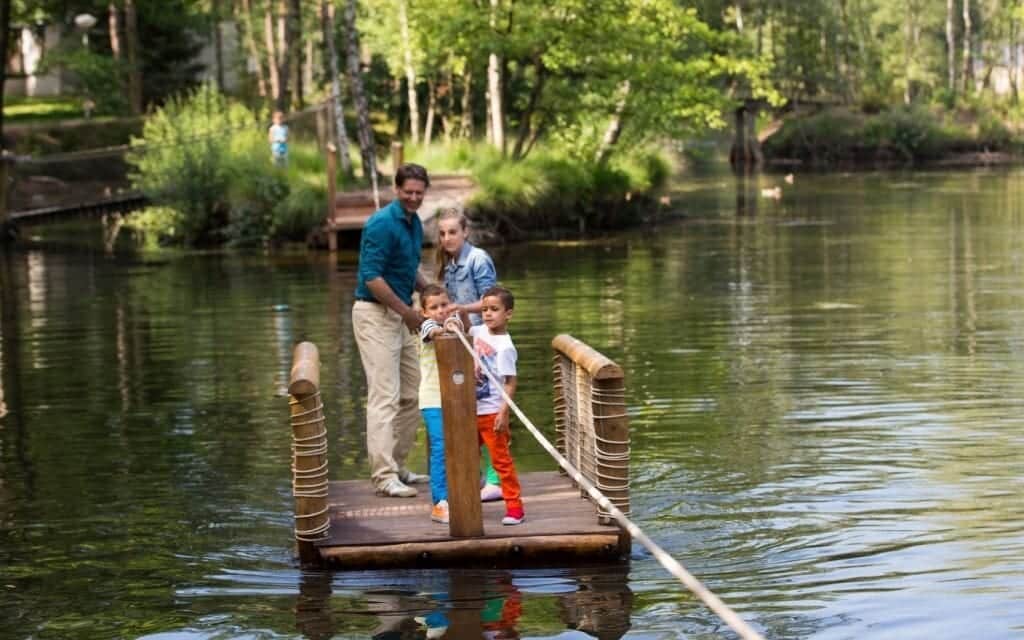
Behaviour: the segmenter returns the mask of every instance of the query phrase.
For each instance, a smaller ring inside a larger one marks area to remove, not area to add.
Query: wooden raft
[[[569,477],[555,470],[519,473],[526,520],[515,527],[500,524],[506,508],[503,501],[480,504],[472,356],[451,336],[441,336],[436,340],[445,424],[445,442],[451,524],[431,522],[430,485],[417,485],[420,494],[414,498],[377,497],[369,479],[327,482],[327,439],[319,383],[319,357],[315,344],[301,343],[295,347],[290,385],[293,444],[293,492],[295,496],[295,531],[298,554],[303,565],[331,565],[338,568],[410,568],[448,566],[558,566],[618,560],[629,555],[630,536],[598,511]],[[555,338],[556,366],[565,368],[564,362],[575,363],[579,377],[572,383],[556,371],[556,396],[572,389],[586,390],[585,399],[568,395],[556,404],[560,450],[574,449],[584,475],[601,478],[628,510],[628,444],[612,453],[611,464],[604,463],[594,442],[595,434],[603,443],[626,443],[629,435],[621,396],[598,393],[604,379],[591,377],[592,361],[602,365],[595,370],[614,382],[609,388],[621,390],[621,369],[569,335]],[[581,410],[592,404],[606,406],[602,411]],[[621,478],[626,484],[607,483]]]
[[[458,539],[449,536],[449,526],[430,521],[429,486],[419,484],[420,495],[412,499],[375,497],[369,480],[331,481],[329,495],[330,517],[329,537],[317,545],[320,556],[330,564],[343,568],[399,568],[464,565],[483,566],[509,566],[548,564],[569,565],[587,561],[614,560],[623,555],[622,544],[628,544],[617,527],[598,524],[593,507],[566,477],[552,471],[520,474],[526,519],[521,525],[505,526],[500,522],[504,512],[504,502],[483,503],[484,536]]]

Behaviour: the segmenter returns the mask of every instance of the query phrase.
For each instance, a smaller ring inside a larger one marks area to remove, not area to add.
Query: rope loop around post
[[[329,512],[328,447],[325,414],[319,387],[320,367],[318,350],[313,343],[305,342],[295,345],[289,385],[289,403],[292,438],[292,493],[295,503],[294,534],[302,564],[312,564],[319,561],[319,553],[314,544],[328,538],[330,521]]]

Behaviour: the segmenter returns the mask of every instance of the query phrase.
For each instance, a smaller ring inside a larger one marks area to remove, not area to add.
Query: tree
[[[349,143],[341,97],[340,76],[337,50],[335,42],[336,31],[334,18],[335,6],[330,0],[321,0],[321,17],[326,61],[327,59],[330,77],[332,112],[334,116],[334,129],[337,151],[344,176],[352,177],[353,170],[349,153]]]
[[[368,105],[360,65],[359,35],[356,24],[356,0],[345,0],[343,33],[346,46],[348,77],[356,109],[358,129],[357,131],[362,161],[363,176],[370,179],[376,193],[377,181],[377,173],[373,131],[370,122]]]
[[[0,36],[0,49],[3,53],[4,58],[0,66],[0,107],[0,152],[6,146],[4,140],[4,115],[3,117],[6,76],[6,52],[9,51],[9,39],[11,19],[11,4],[10,0],[3,0],[0,4]],[[6,194],[6,185],[0,192]]]

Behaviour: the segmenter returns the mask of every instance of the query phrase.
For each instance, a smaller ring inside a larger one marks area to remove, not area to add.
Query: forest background
[[[718,0],[558,0],[417,1],[403,0],[15,0],[3,3],[4,50],[11,52],[19,28],[58,25],[66,36],[43,60],[66,74],[73,90],[55,101],[5,98],[7,120],[80,117],[84,103],[95,113],[91,126],[40,137],[6,135],[7,145],[27,154],[133,141],[129,159],[133,181],[155,204],[132,222],[161,242],[195,244],[255,244],[303,236],[320,223],[324,195],[324,151],[301,133],[326,126],[338,149],[342,187],[366,184],[394,140],[405,142],[406,157],[439,172],[468,172],[480,184],[472,208],[479,221],[506,236],[541,230],[614,227],[642,219],[678,159],[698,166],[721,151],[735,108],[745,103],[758,106],[766,161],[806,166],[886,162],[928,162],[962,154],[1016,153],[1019,142],[1023,2],[1019,0]],[[287,112],[295,135],[288,168],[274,168],[265,142],[270,113],[275,108]],[[99,18],[85,39],[74,19],[83,13]],[[197,61],[204,46],[213,53],[205,66]]]

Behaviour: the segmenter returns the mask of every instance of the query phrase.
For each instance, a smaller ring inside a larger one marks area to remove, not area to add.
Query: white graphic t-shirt
[[[493,335],[485,325],[478,325],[470,328],[469,334],[473,339],[474,349],[485,367],[501,382],[507,376],[516,376],[517,352],[509,334]],[[477,369],[476,377],[477,415],[485,415],[498,413],[503,402],[501,392],[484,372]]]

